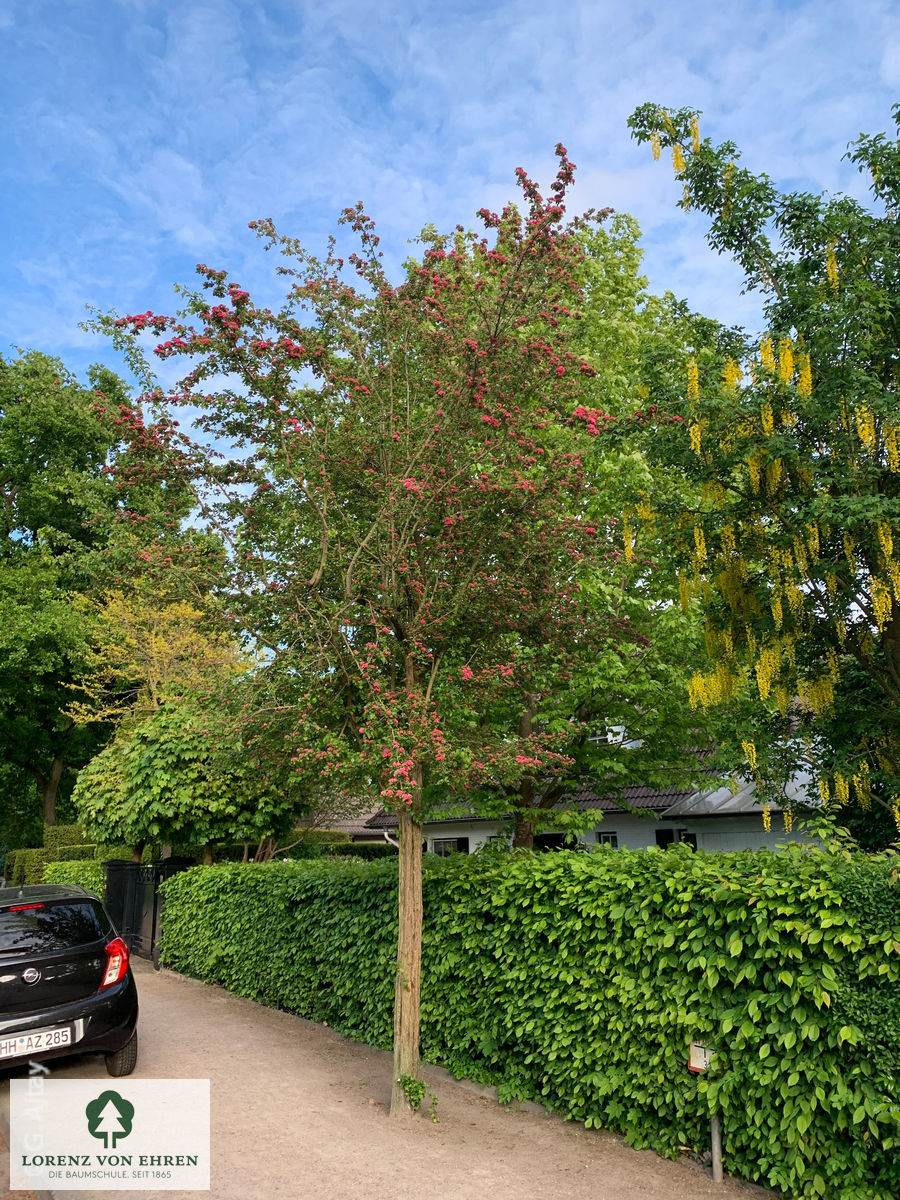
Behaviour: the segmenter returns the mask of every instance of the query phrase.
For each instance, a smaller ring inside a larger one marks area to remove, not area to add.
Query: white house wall
[[[761,814],[749,814],[740,816],[702,819],[664,820],[644,819],[630,814],[608,815],[592,830],[582,836],[586,844],[597,843],[598,834],[616,833],[618,848],[641,849],[656,846],[656,831],[660,829],[685,830],[697,837],[697,848],[709,851],[737,851],[747,849],[775,849],[779,844],[806,840],[801,832],[785,833],[781,813],[772,813],[772,831],[768,834],[763,827]],[[510,838],[508,823],[501,822],[460,822],[425,825],[425,836],[429,850],[433,849],[435,839],[469,838],[469,853],[481,847],[492,837],[504,834]]]

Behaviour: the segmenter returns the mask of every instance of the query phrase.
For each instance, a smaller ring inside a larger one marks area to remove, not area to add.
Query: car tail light
[[[100,990],[119,982],[125,975],[128,968],[129,958],[128,948],[121,938],[116,938],[106,945],[107,962],[103,979],[100,985]]]
[[[7,911],[14,912],[37,909],[44,909],[44,903],[33,903],[31,904],[27,904],[10,907]]]

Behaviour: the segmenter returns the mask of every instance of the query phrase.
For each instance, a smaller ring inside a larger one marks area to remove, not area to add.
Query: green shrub
[[[117,844],[104,845],[100,844],[95,847],[93,855],[96,861],[101,863],[112,860],[119,860],[132,861],[134,849],[131,845]],[[149,843],[143,848],[141,863],[148,864],[159,858],[160,847]]]
[[[332,845],[325,848],[325,854],[329,857],[353,857],[368,860],[395,857],[398,852],[397,847],[386,843],[351,843],[346,845],[342,844]]]
[[[81,824],[70,824],[66,825],[44,825],[44,847],[53,853],[48,861],[58,860],[59,856],[58,852],[61,847],[84,844],[84,833]]]
[[[324,846],[333,846],[342,844],[346,844],[350,842],[350,835],[345,832],[333,830],[320,829],[318,830],[309,830],[303,836],[303,842],[311,844],[316,844]]]
[[[79,861],[93,861],[95,857],[96,845],[85,844],[79,845],[62,846],[58,848],[56,861],[60,862]]]
[[[82,860],[84,861],[63,861],[51,862],[45,867],[44,883],[79,885],[102,899],[105,891],[105,875],[101,864],[94,861]]]
[[[45,848],[37,848],[24,850],[24,884],[29,885],[36,885],[43,882],[43,876],[46,865],[52,861],[53,852]]]
[[[877,993],[895,1014],[900,980],[900,926],[897,921],[897,883],[882,860],[853,862],[811,850],[710,855],[677,848],[666,851],[601,851],[585,855],[476,856],[430,861],[426,867],[422,1013],[422,1055],[460,1075],[498,1084],[502,1098],[533,1098],[587,1125],[621,1131],[631,1144],[675,1157],[682,1146],[706,1147],[710,1112],[721,1112],[726,1171],[776,1187],[784,1196],[850,1200],[894,1200],[900,1192],[898,1065],[888,1039],[869,1046],[863,1026],[851,1017]],[[396,925],[396,864],[318,861],[195,868],[166,882],[162,959],[177,969],[330,1025],[349,1036],[386,1048],[391,1043]],[[711,1071],[696,1078],[685,1069],[691,1039],[716,1047]]]
[[[20,886],[24,884],[24,860],[25,850],[19,849],[8,852],[6,857],[5,876],[8,886]]]

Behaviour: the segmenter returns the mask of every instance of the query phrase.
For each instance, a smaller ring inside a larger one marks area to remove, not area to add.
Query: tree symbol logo
[[[115,1091],[107,1090],[87,1105],[85,1111],[87,1118],[89,1131],[92,1136],[103,1139],[105,1149],[115,1149],[118,1140],[131,1134],[134,1106]]]

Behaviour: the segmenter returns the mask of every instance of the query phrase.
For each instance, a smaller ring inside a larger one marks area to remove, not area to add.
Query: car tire
[[[116,1051],[105,1055],[106,1068],[109,1075],[115,1077],[122,1077],[132,1073],[136,1065],[138,1053],[138,1040],[136,1030],[130,1039],[123,1047]]]

